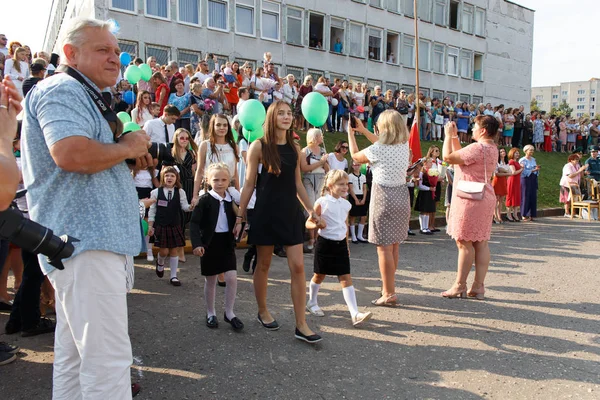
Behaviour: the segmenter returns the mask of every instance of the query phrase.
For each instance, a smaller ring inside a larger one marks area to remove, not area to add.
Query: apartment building
[[[195,63],[208,52],[216,55],[219,61],[231,60],[248,61],[256,66],[265,51],[271,52],[281,74],[293,74],[299,79],[308,74],[368,83],[370,87],[381,85],[383,89],[415,91],[416,47],[413,0],[56,0],[51,12],[44,45],[45,49],[56,51],[61,32],[69,18],[80,16],[116,20],[120,26],[119,42],[122,50],[144,58],[153,54],[161,65],[172,59],[182,64]],[[507,0],[418,0],[420,86],[425,95],[472,102],[489,102],[528,106],[530,100],[534,11]]]
[[[592,78],[588,81],[570,82],[561,83],[559,86],[532,87],[532,99],[536,100],[540,109],[549,111],[554,107],[558,107],[564,100],[573,110],[573,116],[580,117],[586,114],[592,117],[597,115],[600,105],[600,78]]]

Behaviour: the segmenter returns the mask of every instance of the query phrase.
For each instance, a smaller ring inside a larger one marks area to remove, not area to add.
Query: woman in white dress
[[[5,76],[9,76],[12,80],[22,96],[23,94],[22,88],[24,80],[29,77],[29,67],[26,61],[27,55],[26,49],[22,47],[18,47],[15,52],[12,58],[6,60],[5,63],[4,72]]]

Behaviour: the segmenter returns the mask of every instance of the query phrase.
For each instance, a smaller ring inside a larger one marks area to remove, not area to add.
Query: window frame
[[[207,29],[222,32],[228,33],[231,29],[229,20],[230,16],[229,14],[230,8],[230,0],[207,0],[206,6],[207,8],[206,25]],[[209,10],[211,2],[218,3],[224,3],[226,10],[226,25],[225,29],[217,27],[210,26],[210,14]]]
[[[133,0],[133,4],[134,10],[130,10],[124,9],[114,6],[114,1],[116,0],[110,0],[109,9],[109,10],[117,12],[125,13],[133,15],[137,15],[139,13],[138,6],[138,2],[137,0]]]
[[[478,7],[475,7],[473,23],[473,31],[475,35],[481,37],[485,37],[486,15],[486,10],[482,8]],[[481,32],[478,32],[477,27],[477,16],[478,12],[482,14],[482,21]]]
[[[197,2],[198,6],[198,23],[195,23],[181,20],[180,17],[180,2],[183,0],[177,0],[176,3],[177,22],[181,24],[186,25],[197,27],[201,26],[202,15],[202,11],[201,9],[202,5],[202,1],[200,0],[194,0]]]
[[[125,40],[118,39],[118,43],[120,51],[123,52],[127,52],[131,57],[132,62],[139,53],[139,42],[135,41]],[[132,53],[128,51],[124,50],[122,45],[129,45],[134,47],[134,52]],[[128,66],[129,65],[121,65],[120,69],[123,75],[125,71]]]
[[[402,10],[402,0],[387,0],[385,9],[389,12],[396,14],[401,14]],[[393,1],[394,2],[397,4],[396,10],[390,9],[390,5]]]
[[[432,23],[439,26],[447,27],[448,25],[447,19],[448,17],[448,12],[449,0],[434,0],[433,7]],[[443,4],[443,10],[442,14],[443,22],[439,23],[436,19],[437,14],[436,11],[437,6]]]
[[[424,71],[431,71],[431,60],[432,46],[432,42],[428,40],[421,38],[419,38],[419,49],[421,49],[423,44],[426,43],[428,47],[428,50],[426,54],[427,56],[427,68],[423,68],[425,67],[420,63],[419,64],[419,70]],[[422,59],[419,54],[419,60],[423,60]]]
[[[459,77],[460,75],[460,49],[456,47],[450,46],[446,46],[446,69],[447,75],[455,77]],[[451,73],[449,69],[450,65],[449,60],[451,56],[457,57],[456,58],[456,64],[455,62],[456,69],[456,73]],[[456,50],[456,54],[451,54],[451,50],[452,51]]]
[[[327,15],[321,12],[319,12],[311,10],[307,10],[308,12],[308,25],[309,25],[308,29],[309,35],[308,42],[308,46],[309,48],[314,50],[325,51],[325,45],[324,45],[326,34],[325,36],[326,30],[326,19]],[[316,47],[314,47],[310,46],[310,21],[311,15],[317,15],[321,17],[322,17],[323,23],[321,34],[321,44],[322,46],[320,50]]]
[[[330,45],[328,51],[331,53],[339,55],[347,55],[348,53],[346,46],[345,40],[346,36],[346,21],[342,18],[331,16],[329,25]],[[333,28],[338,29],[342,29],[343,31],[342,44],[342,52],[338,53],[334,51],[332,46],[331,45],[331,32]],[[340,20],[343,27],[339,28],[338,26],[334,26],[333,23],[334,20],[340,22]]]
[[[201,53],[202,52],[183,48],[178,48],[176,49],[177,55],[177,62],[180,67],[185,66],[185,64],[190,64],[194,65],[195,68],[201,60]],[[186,61],[184,65],[181,65],[182,61],[181,62],[180,55],[182,53],[194,54],[197,55],[197,60],[194,62],[188,62]]]
[[[401,51],[400,48],[402,41],[402,35],[401,33],[390,30],[388,30],[387,33],[385,41],[386,45],[385,52],[385,63],[392,65],[398,66],[401,65],[400,59],[400,55]],[[395,54],[396,61],[395,63],[391,62],[388,61],[388,57],[387,54],[388,50],[387,46],[388,40],[387,35],[391,35],[389,34],[397,36],[397,41],[396,48],[392,49],[394,54]]]
[[[423,11],[423,7],[420,7],[420,6],[422,2],[427,2],[428,7],[426,12],[429,14],[425,15],[429,18],[425,19],[420,16],[422,15],[418,15],[419,21],[430,22],[431,24],[433,15],[432,14],[432,0],[418,0],[417,13],[420,14],[422,9]]]
[[[416,67],[416,41],[414,36],[408,35],[402,35],[402,39],[401,50],[402,60],[401,64],[403,67],[415,69]],[[404,63],[404,59],[405,49],[406,40],[412,40],[412,58],[411,65],[407,65]]]
[[[368,55],[367,53],[367,57],[369,61],[379,62],[383,62],[384,60],[382,59],[383,55],[384,48],[383,43],[383,34],[384,30],[381,28],[369,26],[366,28],[368,29],[367,36],[369,42],[371,37],[376,37],[371,35],[371,30],[380,32],[379,33],[379,37],[378,37],[380,42],[379,45],[379,58],[371,58],[369,53]],[[372,46],[368,46],[369,48]]]
[[[238,0],[234,0],[234,34],[247,37],[257,38],[256,31],[256,11],[257,7],[256,2],[258,0],[241,0],[244,1],[252,1],[253,5],[244,4]],[[252,11],[252,33],[238,31],[238,22],[237,13],[238,7],[244,9]]]
[[[171,21],[171,4],[170,0],[157,0],[159,1],[163,1],[166,3],[167,7],[167,16],[165,17],[155,15],[151,14],[148,14],[148,1],[150,0],[144,0],[144,16],[148,18],[156,19],[164,21]]]
[[[434,42],[433,44],[432,51],[432,56],[433,56],[431,61],[432,66],[431,71],[437,74],[445,74],[446,72],[446,45],[442,43],[438,43]],[[440,71],[436,70],[435,65],[435,59],[436,54],[440,55],[440,52],[438,48],[436,52],[436,46],[441,46],[441,69]]]
[[[471,50],[464,49],[460,49],[459,56],[460,63],[459,64],[459,76],[464,79],[468,79],[472,80],[473,78],[473,56],[474,52]],[[465,76],[462,70],[462,60],[464,59],[468,59],[469,63],[469,70],[467,75]]]
[[[154,48],[158,50],[165,50],[167,54],[166,61],[164,62],[160,62],[157,58],[157,64],[162,65],[166,65],[164,64],[168,63],[171,58],[171,48],[167,46],[159,45],[150,43],[146,43],[144,48],[144,52],[145,58],[146,59],[151,56],[158,58],[154,55],[149,55],[148,53],[148,49],[150,48]]]
[[[349,48],[348,55],[359,58],[365,58],[364,47],[365,43],[365,31],[366,25],[355,22],[350,21],[349,26],[348,24],[349,44]],[[360,27],[361,31],[360,38],[359,54],[353,54],[352,51],[352,42],[351,35],[352,25]]]
[[[261,39],[269,41],[277,42],[281,42],[281,31],[282,27],[281,18],[281,4],[277,2],[268,0],[262,0],[261,4],[260,19],[260,35]],[[277,15],[277,39],[273,38],[267,37],[263,35],[264,30],[263,27],[263,19],[264,13],[275,15],[275,12],[270,10],[265,11],[264,4],[266,3],[276,5],[278,9],[276,13]]]
[[[462,3],[460,15],[460,19],[461,31],[468,34],[474,34],[474,26],[475,6],[467,3]],[[465,14],[467,14],[470,13],[469,25],[470,31],[465,30],[465,19],[466,21]]]
[[[412,0],[402,0],[401,9],[403,15],[409,18],[414,18],[414,1]],[[411,7],[410,8],[412,11],[410,14],[406,12],[409,8],[407,6],[407,5]]]
[[[380,9],[384,9],[384,0],[375,0],[379,2],[379,5],[375,5],[371,3],[374,1],[374,0],[368,0],[368,5],[375,8]]]
[[[305,10],[301,8],[287,6],[285,14],[286,20],[285,43],[296,46],[305,46],[304,34],[305,28]],[[290,18],[294,19],[299,20],[301,25],[300,30],[300,43],[295,43],[288,40],[289,36],[289,32],[288,30],[290,25],[288,19]],[[300,12],[300,17],[292,16],[291,17],[288,13],[289,9]]]

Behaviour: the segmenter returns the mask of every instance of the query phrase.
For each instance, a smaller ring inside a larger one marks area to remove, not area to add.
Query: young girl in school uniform
[[[153,166],[149,168],[136,171],[131,171],[138,195],[138,199],[141,200],[150,198],[151,193],[154,188],[160,186],[155,167]],[[147,261],[153,262],[154,258],[150,241],[151,235],[147,234],[145,237],[147,252]],[[143,218],[147,219],[148,213],[148,209],[146,208]]]
[[[435,217],[436,204],[432,192],[436,192],[436,186],[430,186],[428,172],[432,167],[432,159],[428,157],[424,163],[422,172],[419,175],[419,182],[418,187],[419,191],[416,200],[415,211],[419,211],[420,234],[431,235],[434,233],[429,229],[429,219]]]
[[[351,315],[353,325],[357,327],[371,318],[372,313],[368,312],[364,313],[359,312],[354,289],[350,273],[350,263],[347,239],[347,225],[346,221],[352,205],[345,198],[348,194],[348,174],[341,170],[331,170],[325,176],[323,189],[320,198],[316,200],[314,207],[315,213],[321,217],[320,221],[317,225],[312,219],[307,220],[306,225],[308,229],[318,229],[318,235],[315,246],[314,267],[314,275],[310,282],[307,310],[313,315],[321,317],[325,315],[318,305],[317,297],[321,284],[327,275],[336,275],[341,283],[343,295]]]
[[[367,198],[368,189],[366,183],[366,176],[360,171],[361,163],[353,162],[352,166],[353,172],[348,175],[349,185],[349,200],[352,207],[349,214],[350,228],[352,243],[356,244],[360,242],[364,243],[368,243],[368,241],[364,239],[363,234],[368,209]],[[358,219],[358,234],[355,230],[355,224]]]
[[[170,283],[174,286],[182,286],[177,276],[177,271],[179,259],[179,248],[185,246],[185,239],[181,221],[181,211],[191,211],[193,207],[188,203],[185,192],[181,187],[179,174],[176,168],[172,166],[162,167],[160,175],[160,187],[151,191],[150,198],[157,201],[150,208],[148,217],[149,235],[155,237],[155,246],[160,249],[156,261],[156,273],[159,278],[164,277],[164,264],[168,255],[170,270]]]
[[[237,280],[235,246],[233,231],[236,221],[237,209],[228,190],[232,175],[226,163],[219,162],[208,166],[206,177],[212,189],[200,197],[192,215],[190,233],[194,255],[201,257],[201,273],[205,278],[204,295],[206,303],[207,313],[206,325],[210,328],[218,328],[218,322],[215,310],[217,275],[224,273],[226,285],[225,290],[225,306],[224,321],[230,324],[235,332],[243,331],[244,325],[240,319],[236,317],[233,311],[237,289]]]

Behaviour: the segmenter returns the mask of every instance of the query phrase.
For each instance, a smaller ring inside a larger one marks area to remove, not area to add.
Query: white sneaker
[[[152,253],[150,252],[151,253],[147,253],[147,261],[152,262],[154,261],[154,257]]]
[[[565,218],[569,218],[572,216],[570,214],[566,213],[564,215]]]
[[[359,326],[364,322],[368,321],[372,316],[372,313],[370,312],[363,313],[359,312],[353,317],[352,318],[352,322],[354,327],[358,327]]]

